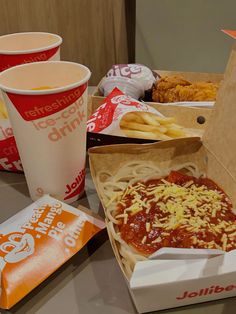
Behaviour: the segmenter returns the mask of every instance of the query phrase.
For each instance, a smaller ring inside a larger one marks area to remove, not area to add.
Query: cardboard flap
[[[212,277],[220,275],[224,275],[235,271],[236,249],[223,255],[218,256],[208,259],[199,259],[177,260],[152,260],[137,262],[133,273],[130,282],[130,287],[133,289],[137,289],[143,287],[165,284],[172,282],[178,282],[188,280],[199,280],[205,277]]]
[[[187,248],[178,248],[164,247],[151,254],[149,257],[150,260],[157,259],[164,259],[168,260],[169,259],[178,260],[185,259],[183,260],[192,259],[211,258],[217,256],[224,254],[225,254],[225,251],[216,249],[199,249],[195,248],[194,250]]]
[[[232,50],[226,69],[223,82],[221,83],[216,102],[214,110],[212,115],[211,120],[206,129],[203,137],[203,141],[205,145],[215,156],[222,165],[231,175],[236,182],[236,162],[235,164],[236,156],[236,43]]]

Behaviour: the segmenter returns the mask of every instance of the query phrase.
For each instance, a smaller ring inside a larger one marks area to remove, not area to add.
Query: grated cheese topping
[[[182,184],[171,183],[166,179],[156,180],[158,184],[154,184],[152,180],[142,183],[135,184],[128,187],[120,198],[120,210],[125,215],[119,214],[114,218],[122,218],[124,224],[129,224],[129,220],[132,219],[132,225],[140,225],[141,217],[145,216],[150,218],[145,222],[145,234],[141,239],[141,244],[156,245],[161,245],[166,242],[166,238],[172,238],[170,245],[180,245],[180,240],[182,241],[180,247],[186,247],[184,243],[189,240],[192,243],[189,247],[212,248],[222,249],[226,251],[236,247],[236,220],[227,221],[227,213],[232,210],[232,204],[226,195],[222,190],[210,188],[203,184],[198,184],[191,176],[190,179]],[[181,233],[189,236],[180,238]],[[128,206],[123,204],[131,204]],[[137,232],[139,231],[137,226]]]

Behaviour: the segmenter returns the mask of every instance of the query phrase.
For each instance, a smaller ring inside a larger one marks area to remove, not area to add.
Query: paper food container
[[[155,162],[160,167],[165,168],[189,161],[196,163],[200,170],[220,186],[230,198],[233,204],[233,208],[236,208],[236,139],[235,135],[236,129],[235,103],[236,99],[236,44],[233,49],[226,69],[225,78],[220,88],[211,120],[202,138],[187,138],[142,145],[129,144],[125,145],[115,145],[93,148],[89,150],[91,171],[98,194],[107,213],[97,178],[98,172],[105,170],[114,174],[124,162],[140,160]],[[210,255],[199,256],[198,250],[190,249],[181,256],[174,250],[165,251],[154,259],[137,262],[132,274],[129,278],[125,273],[118,249],[117,243],[110,233],[110,240],[117,260],[126,278],[130,292],[139,313],[164,309],[235,296],[236,292],[236,249],[226,253],[211,251]]]
[[[191,81],[192,83],[202,81],[215,83],[219,83],[221,82],[223,78],[223,74],[217,73],[192,72],[169,71],[164,70],[152,70],[157,73],[162,77],[166,76],[175,75],[181,76],[187,80]],[[177,103],[160,103],[151,101],[144,98],[144,101],[152,105],[159,105],[158,108],[162,109],[162,106],[173,105],[184,107],[185,106],[190,106],[203,108],[206,107],[210,107],[210,109],[213,105],[213,102],[193,102],[183,103],[185,102]],[[100,84],[101,84],[102,80],[101,80],[98,85],[93,94],[92,95],[92,100],[93,106],[97,108],[104,102],[105,98],[103,94],[101,92],[99,88]]]
[[[174,105],[167,105],[152,103],[148,103],[149,106],[155,109],[159,112],[164,116],[169,117],[176,117],[176,123],[186,128],[190,129],[195,133],[200,136],[204,131],[208,124],[212,113],[212,109],[207,108],[181,107]],[[151,143],[156,142],[153,140],[126,137],[122,136],[117,136],[108,134],[89,132],[88,130],[87,135],[87,148],[90,148],[96,146],[115,144],[132,143]],[[94,97],[94,95],[92,95],[88,103],[88,117],[90,117],[98,108],[101,104],[105,102],[105,98],[103,97],[97,101]]]

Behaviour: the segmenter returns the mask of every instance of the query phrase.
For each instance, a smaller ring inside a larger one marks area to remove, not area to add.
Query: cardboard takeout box
[[[195,163],[205,174],[219,185],[227,193],[236,209],[236,113],[235,109],[236,97],[236,45],[235,43],[226,69],[224,81],[221,85],[211,120],[206,129],[203,138],[187,138],[142,145],[129,144],[125,145],[115,145],[93,148],[89,150],[91,174],[106,213],[105,205],[98,184],[97,175],[99,171],[108,170],[114,174],[125,162],[139,160],[152,161],[164,168],[173,166],[177,164],[190,161]],[[215,257],[195,259],[193,254],[193,259],[180,259],[176,260],[173,256],[168,258],[144,261],[136,263],[132,276],[128,278],[123,268],[117,244],[110,233],[110,240],[117,260],[126,278],[132,297],[137,308],[140,313],[192,304],[223,298],[231,297],[236,295],[236,250]]]
[[[199,130],[205,130],[209,121],[211,116],[212,110],[211,108],[199,107],[189,107],[181,106],[174,104],[165,104],[154,102],[144,101],[149,105],[156,109],[162,114],[168,117],[172,116],[176,118],[177,123],[187,128]],[[148,140],[135,138],[131,138],[118,136],[113,136],[100,133],[95,133],[87,132],[87,147],[90,148],[94,146],[97,146],[113,144],[134,143],[151,143],[156,142],[153,140]],[[170,71],[158,70],[153,70],[161,76],[178,75],[182,76],[188,80],[192,82],[203,81],[209,81],[215,83],[220,83],[223,78],[223,74],[213,73],[189,72]],[[90,117],[92,113],[94,113],[98,107],[104,103],[106,98],[102,94],[99,89],[100,82],[91,97],[91,101],[88,106],[88,117]],[[194,102],[191,103],[194,105]],[[200,103],[204,102],[197,102]]]
[[[155,103],[148,102],[148,106],[149,105],[157,110],[162,114],[167,117],[176,117],[176,123],[184,127],[189,129],[196,130],[196,133],[199,134],[204,131],[208,124],[212,113],[212,109],[208,108],[184,107],[180,107],[176,105],[166,105]],[[127,137],[110,135],[101,133],[87,132],[87,148],[104,145],[114,144],[133,143],[151,143],[156,142],[153,140],[142,139],[136,138],[131,138]],[[93,94],[88,104],[88,118],[97,110],[99,106],[105,102],[106,97],[101,97],[97,99]]]
[[[157,73],[161,76],[161,77],[173,75],[181,76],[187,80],[193,83],[201,81],[216,83],[220,83],[223,79],[223,74],[219,73],[215,73],[197,72],[186,72],[176,71],[156,70],[152,70]],[[99,88],[101,81],[100,82],[92,95],[92,102],[94,107],[98,107],[104,102],[105,98],[102,94]],[[155,102],[151,102],[149,103],[161,105],[160,108],[167,105],[163,104]]]

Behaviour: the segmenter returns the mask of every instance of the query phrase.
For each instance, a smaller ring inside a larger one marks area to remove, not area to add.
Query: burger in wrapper
[[[137,99],[141,98],[152,89],[154,83],[155,83],[157,74],[151,71],[148,67],[141,64],[115,64],[107,73],[105,77],[100,84],[99,88],[103,95],[106,96],[116,87],[123,91],[127,95],[133,98]]]

